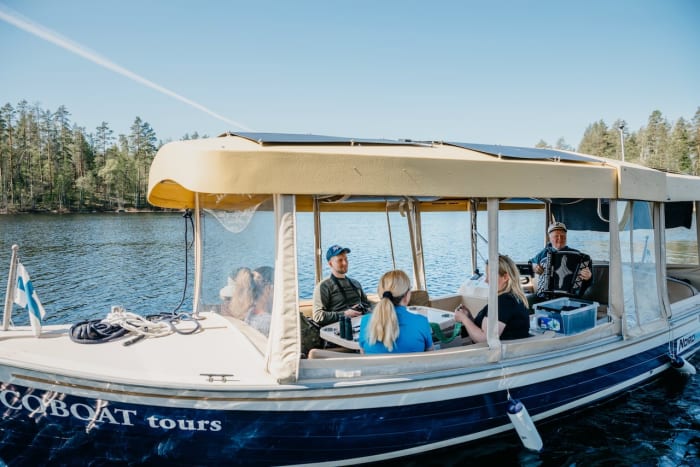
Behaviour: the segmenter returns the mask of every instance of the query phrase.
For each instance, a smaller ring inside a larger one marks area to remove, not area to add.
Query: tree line
[[[159,147],[164,143],[158,140],[152,126],[137,116],[126,135],[115,135],[108,123],[104,121],[91,132],[71,121],[69,111],[63,105],[53,112],[28,103],[23,100],[13,107],[9,102],[0,109],[0,212],[27,212],[56,211],[60,212],[105,211],[151,208],[146,199],[149,167]],[[624,120],[616,120],[610,127],[602,120],[588,125],[576,151],[583,153],[615,159],[623,159],[650,167],[673,172],[698,175],[700,170],[700,106],[691,121],[680,118],[671,124],[658,109],[652,112],[646,125],[635,132],[630,130]],[[541,139],[535,146],[570,150],[575,150],[561,138],[552,146]],[[195,132],[181,139],[195,139],[200,136]]]
[[[603,120],[590,124],[585,130],[583,137],[576,150],[581,153],[626,161],[669,172],[694,175],[700,175],[700,106],[690,122],[682,117],[671,123],[658,110],[654,110],[650,115],[646,126],[641,127],[638,131],[631,131],[624,120],[618,119],[609,127]],[[540,147],[573,150],[563,139],[559,139],[553,147],[541,139],[535,147]]]
[[[115,135],[107,122],[103,122],[91,132],[72,122],[67,108],[62,105],[55,111],[43,109],[38,105],[30,105],[24,100],[13,106],[7,102],[0,110],[0,186],[2,193],[0,200],[0,212],[31,212],[54,211],[61,212],[106,211],[153,208],[147,203],[146,195],[150,165],[159,147],[164,143],[158,140],[151,125],[136,116],[127,134]],[[196,132],[191,136],[186,134],[183,139],[199,138]]]

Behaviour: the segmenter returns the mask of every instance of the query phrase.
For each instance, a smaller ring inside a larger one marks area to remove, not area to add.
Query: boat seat
[[[311,359],[341,358],[358,357],[363,355],[360,353],[346,349],[338,348],[334,350],[313,348],[309,351],[308,358]]]
[[[673,277],[667,277],[667,286],[669,298],[670,303],[674,303],[679,301],[693,296],[698,294],[698,290],[694,286],[687,282]]]
[[[596,264],[594,263],[592,267],[592,280],[590,285],[584,292],[581,297],[584,300],[599,302],[599,305],[596,316],[598,320],[607,316],[607,308],[609,292],[609,264]]]
[[[598,312],[598,317],[601,318],[601,308],[607,310],[607,306],[609,293],[609,268],[608,264],[594,264],[592,269],[593,279],[591,284],[581,297],[583,299],[599,302],[600,306]],[[691,297],[700,293],[693,285],[684,280],[672,277],[667,277],[667,286],[670,304]]]
[[[590,285],[584,292],[581,297],[582,299],[586,300],[595,301],[601,304],[608,304],[609,286],[609,268],[608,264],[593,264],[592,271],[592,280]]]
[[[463,304],[463,296],[456,294],[451,294],[438,297],[435,297],[430,300],[431,306],[433,308],[449,311],[453,311],[459,304]]]
[[[431,307],[431,302],[429,298],[428,292],[424,290],[411,290],[411,298],[407,306],[424,306]]]
[[[310,319],[314,318],[313,317],[313,304],[312,300],[300,300],[299,303],[299,311],[306,317]]]

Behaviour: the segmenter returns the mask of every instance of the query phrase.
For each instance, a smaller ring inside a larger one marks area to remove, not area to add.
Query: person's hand
[[[591,279],[592,275],[592,273],[589,267],[585,267],[587,268],[582,269],[579,271],[579,275],[582,279],[586,281]]]
[[[534,264],[533,262],[532,266],[534,273],[540,275],[544,272],[544,268],[539,264]]]
[[[346,317],[352,318],[357,317],[362,315],[363,314],[359,311],[351,308],[349,308],[343,312]]]
[[[464,320],[471,320],[472,318],[471,314],[467,308],[467,307],[462,304],[460,304],[455,310],[455,320],[464,323]]]

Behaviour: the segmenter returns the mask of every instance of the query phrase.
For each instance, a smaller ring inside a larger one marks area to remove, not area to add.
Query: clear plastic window
[[[666,255],[668,264],[689,264],[698,265],[698,243],[696,221],[696,216],[693,215],[691,228],[681,227],[668,228],[665,233],[666,245]]]
[[[275,221],[272,206],[272,199],[257,203],[240,203],[240,206],[222,210],[206,210],[202,217],[203,229],[203,261],[201,301],[205,309],[215,310],[246,323],[263,334],[268,336],[272,306],[274,281]]]
[[[404,270],[411,277],[413,273],[413,267],[406,218],[397,212],[390,212],[391,231],[396,265],[392,260],[386,214],[381,212],[363,212],[351,213],[321,212],[321,249],[322,277],[329,277],[330,271],[325,255],[328,248],[332,245],[337,244],[350,249],[348,276],[360,282],[365,293],[375,293],[379,279],[383,273],[395,268]],[[310,299],[313,295],[314,284],[313,225],[313,213],[297,213],[299,293],[301,299]]]
[[[661,308],[658,297],[658,286],[656,270],[657,259],[654,252],[654,243],[655,237],[653,227],[652,204],[647,202],[622,201],[617,203],[620,228],[620,243],[622,263],[623,290],[625,314],[628,328],[631,329],[660,318]]]

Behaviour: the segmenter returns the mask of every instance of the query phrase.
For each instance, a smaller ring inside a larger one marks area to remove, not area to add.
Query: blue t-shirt
[[[433,346],[432,331],[427,318],[421,315],[409,312],[404,306],[395,306],[399,325],[399,335],[395,343],[391,353],[423,352],[429,349]],[[383,343],[377,342],[371,346],[369,343],[369,324],[372,314],[363,315],[361,322],[359,337],[359,344],[363,351],[368,354],[381,353],[389,353],[389,351]]]

